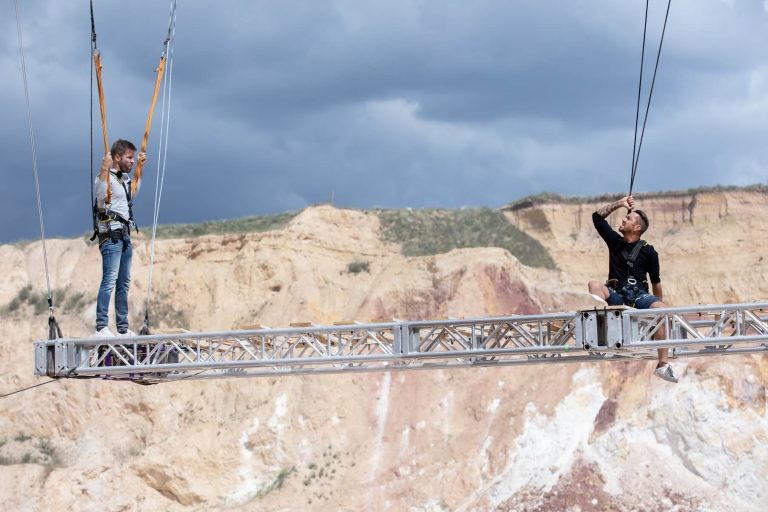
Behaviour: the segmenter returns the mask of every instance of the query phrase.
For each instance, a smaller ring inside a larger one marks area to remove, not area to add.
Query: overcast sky
[[[320,201],[360,208],[499,206],[526,195],[547,191],[580,196],[628,190],[645,1],[639,0],[481,0],[473,2],[446,0],[179,0],[167,169],[160,223],[192,222],[295,210]],[[671,12],[636,182],[639,192],[723,184],[766,183],[768,166],[768,0],[673,0]],[[90,229],[89,188],[90,22],[87,1],[21,0],[21,11],[46,229],[48,236],[80,235]],[[98,42],[103,58],[109,135],[140,143],[168,18],[168,2],[96,0],[95,8]],[[0,242],[39,237],[19,54],[12,1],[0,3],[0,141],[2,180],[0,191]],[[150,224],[156,171],[160,109],[158,103],[142,193],[134,206],[140,226]],[[651,0],[648,51],[655,54],[666,6],[665,0]],[[95,117],[95,146],[100,160],[100,119]]]

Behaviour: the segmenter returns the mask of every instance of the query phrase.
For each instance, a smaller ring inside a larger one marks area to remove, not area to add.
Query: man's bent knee
[[[588,284],[588,289],[590,293],[597,295],[603,298],[603,299],[607,299],[610,294],[609,290],[602,282],[596,281],[590,281]]]

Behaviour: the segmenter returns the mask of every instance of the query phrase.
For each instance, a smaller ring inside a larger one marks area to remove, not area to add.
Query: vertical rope
[[[150,259],[144,324],[141,330],[141,334],[149,334],[150,310],[155,253],[156,234],[167,160],[167,151],[169,134],[174,48],[173,44],[175,35],[176,17],[176,0],[172,0],[170,9],[169,30],[166,42],[166,49],[168,64],[164,70],[162,99],[161,105],[160,142],[158,150],[155,195],[155,202],[153,212],[152,234],[150,244]]]
[[[18,0],[14,0],[19,48],[20,54],[25,97],[29,136],[30,140],[32,157],[32,164],[35,188],[38,216],[40,228],[48,297],[49,308],[53,313],[52,298],[52,292],[50,282],[47,252],[40,191],[35,142],[32,119],[24,52],[22,31],[20,19],[19,3]]]
[[[21,59],[22,71],[28,127],[32,156],[32,164],[35,187],[36,200],[41,237],[46,283],[48,295],[47,300],[49,311],[49,317],[48,321],[49,331],[49,339],[58,339],[64,337],[54,315],[54,307],[52,290],[51,286],[45,234],[43,216],[42,203],[39,186],[39,176],[37,164],[35,142],[27,77],[19,4],[18,0],[14,0],[17,31],[20,55]]]
[[[637,115],[636,118],[635,133],[636,149],[633,153],[633,166],[631,170],[629,193],[630,196],[632,193],[638,166],[640,153],[649,114],[650,107],[662,49],[671,5],[671,0],[668,0],[661,36],[656,58],[654,70],[648,96],[641,133],[639,140],[637,138]],[[640,89],[642,85],[642,74],[643,60],[641,56],[641,62],[640,83],[638,93],[638,114],[639,112]],[[643,46],[643,53],[644,55],[646,32],[644,27]],[[647,16],[648,0],[646,2],[646,20],[645,24],[647,28]]]
[[[656,78],[666,29],[669,12],[671,4],[671,0],[668,0],[668,5],[666,11],[664,22],[656,59],[652,81],[650,88],[648,100],[645,112],[644,120],[636,154],[632,176],[632,183],[630,187],[630,194],[636,173],[639,161],[640,149],[641,149],[647,122]]]
[[[94,158],[93,135],[93,82],[94,78],[93,67],[91,60],[96,49],[96,36],[93,9],[93,2],[91,0],[90,4],[91,24],[91,45],[89,57],[90,81],[90,135],[89,139],[90,157],[90,179],[89,183],[90,197],[90,210],[94,234],[97,233],[98,226],[96,214],[96,209],[94,193],[94,184],[95,180],[93,162]]]
[[[639,117],[642,87],[644,64],[644,57],[646,41],[649,5],[649,0],[646,0],[645,14],[643,34],[641,54],[640,70],[638,86],[638,90],[636,106],[636,115],[634,131],[633,153],[632,156],[631,173],[629,195],[631,195],[634,181],[634,177],[635,163],[637,151]]]

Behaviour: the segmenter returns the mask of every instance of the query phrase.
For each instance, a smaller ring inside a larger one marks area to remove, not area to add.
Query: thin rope
[[[20,18],[19,4],[18,0],[14,0],[19,48],[21,60],[23,81],[27,114],[28,128],[31,146],[33,171],[37,206],[41,237],[46,281],[48,293],[48,302],[50,315],[53,316],[53,296],[50,281],[48,260],[44,227],[42,204],[39,186],[39,181],[34,134],[33,127],[28,85],[21,23]]]
[[[205,369],[197,372],[196,373],[185,376],[178,379],[175,379],[171,381],[160,381],[158,382],[159,384],[183,381],[198,376],[203,373],[204,373],[210,370],[209,369]]]
[[[657,53],[656,61],[648,98],[643,125],[637,151],[637,154],[635,158],[630,187],[630,196],[632,190],[639,160],[640,150],[641,149],[643,140],[653,93],[659,63],[669,14],[671,4],[671,0],[668,0],[668,5],[666,11],[663,28]]]
[[[150,260],[148,272],[148,278],[147,295],[145,307],[145,316],[143,329],[149,335],[149,315],[151,296],[151,292],[154,266],[155,252],[156,226],[157,222],[160,197],[160,188],[163,182],[160,178],[165,169],[164,165],[161,167],[163,147],[163,136],[165,129],[166,108],[167,82],[164,77],[163,92],[161,106],[160,141],[158,148],[156,179],[155,194],[153,211],[152,232],[150,243]],[[168,71],[168,67],[166,67],[166,74]]]
[[[640,70],[638,86],[638,90],[636,108],[636,115],[634,131],[634,136],[632,160],[631,170],[630,191],[629,195],[630,195],[633,187],[634,177],[635,161],[637,152],[639,117],[642,87],[644,64],[644,57],[646,42],[649,5],[649,0],[646,0],[645,16],[643,34],[641,54]]]
[[[174,9],[174,16],[171,40],[169,47],[169,57],[168,55],[169,64],[166,69],[167,73],[166,76],[168,88],[167,89],[167,110],[165,114],[165,139],[162,144],[163,152],[162,173],[160,173],[160,184],[154,218],[153,229],[153,242],[159,217],[160,204],[162,197],[162,193],[164,186],[164,179],[166,171],[167,153],[169,137],[172,88],[172,81],[174,61],[174,48],[173,41],[175,37],[175,7]]]
[[[158,149],[155,195],[155,200],[153,214],[152,234],[150,244],[150,259],[144,323],[142,331],[149,335],[149,316],[155,255],[155,241],[166,168],[169,131],[173,65],[174,55],[174,44],[176,21],[176,0],[172,0],[170,9],[169,22],[169,31],[165,42],[168,61],[168,65],[165,68],[163,80],[163,92],[161,106],[160,141]]]
[[[93,230],[96,232],[98,227],[96,215],[94,192],[94,181],[95,183],[93,160],[94,160],[93,129],[93,66],[91,62],[93,58],[93,54],[96,49],[96,38],[95,25],[93,11],[93,3],[91,0],[90,5],[91,25],[92,29],[91,36],[91,46],[89,58],[90,78],[90,136],[89,140],[90,150],[90,179],[89,183],[90,197],[90,212],[92,219]]]
[[[49,384],[53,382],[56,382],[60,379],[50,379],[50,380],[20,389],[16,390],[12,392],[0,395],[0,399],[4,398],[38,387]]]
[[[159,213],[162,194],[164,187],[164,180],[166,171],[167,155],[169,136],[172,88],[172,79],[174,60],[173,56],[174,50],[173,46],[170,46],[169,63],[167,74],[167,82],[168,86],[167,91],[167,111],[165,111],[165,118],[164,122],[165,130],[165,138],[162,144],[162,172],[159,173],[160,181],[158,190],[157,199],[153,222],[153,244],[155,238],[157,225],[159,218]],[[162,138],[162,130],[161,135]]]

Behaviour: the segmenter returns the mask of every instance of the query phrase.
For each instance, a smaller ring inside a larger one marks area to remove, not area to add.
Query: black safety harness
[[[123,239],[124,235],[130,235],[131,230],[131,226],[135,227],[137,233],[139,231],[133,218],[133,202],[130,190],[125,184],[122,178],[123,171],[114,172],[110,170],[110,175],[115,176],[125,192],[128,204],[129,212],[129,218],[127,219],[115,212],[108,209],[102,209],[98,208],[98,199],[94,199],[92,210],[94,222],[94,231],[90,241],[94,241],[98,236],[99,240],[99,245],[103,244],[108,238],[116,242]],[[98,223],[106,223],[107,233],[99,234]],[[113,221],[120,222],[123,228],[114,230],[110,227]]]
[[[631,252],[627,251],[626,249],[622,251],[622,255],[626,261],[628,272],[628,277],[624,283],[620,283],[618,279],[610,279],[606,282],[606,286],[614,289],[631,288],[638,290],[638,281],[633,275],[635,263],[643,247],[647,245],[647,242],[643,240],[639,240],[633,248]],[[647,289],[647,281],[643,279],[642,283]]]

